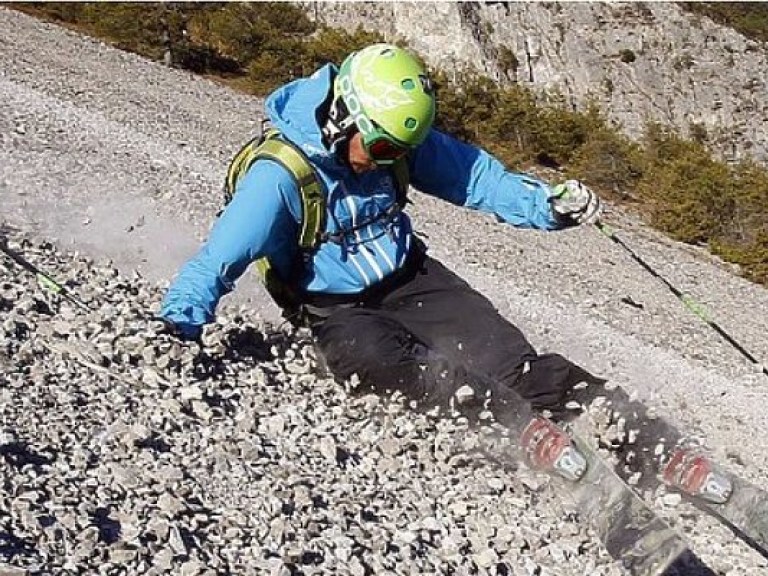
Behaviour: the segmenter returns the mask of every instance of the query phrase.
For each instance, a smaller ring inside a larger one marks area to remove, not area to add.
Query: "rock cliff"
[[[543,93],[560,93],[569,105],[581,110],[590,100],[597,102],[608,117],[633,138],[640,136],[648,119],[677,127],[684,134],[704,135],[712,150],[725,159],[736,160],[751,155],[763,162],[768,161],[768,100],[765,89],[765,73],[768,68],[767,47],[705,18],[685,12],[676,3],[637,3],[419,2],[367,3],[307,2],[310,16],[332,26],[358,26],[379,31],[389,40],[404,39],[431,64],[459,73],[470,63],[501,82],[519,82]]]

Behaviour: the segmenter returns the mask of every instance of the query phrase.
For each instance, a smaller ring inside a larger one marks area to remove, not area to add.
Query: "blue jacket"
[[[337,68],[327,64],[310,77],[294,81],[278,89],[267,98],[265,105],[269,120],[285,137],[302,148],[323,179],[327,193],[327,230],[333,232],[348,230],[370,221],[368,225],[344,234],[344,242],[324,242],[304,266],[299,286],[309,292],[332,294],[358,293],[382,280],[403,265],[413,239],[410,218],[402,211],[392,219],[378,218],[395,202],[395,186],[389,170],[375,170],[357,175],[323,145],[317,110],[329,95]],[[233,289],[236,281],[254,260],[267,256],[280,275],[287,277],[297,255],[298,224],[301,216],[300,194],[292,176],[278,164],[263,159],[256,162],[240,180],[233,198],[215,224],[208,239],[197,254],[184,265],[166,294],[160,315],[183,327],[196,328],[213,321],[216,307],[221,297]],[[502,221],[519,227],[554,229],[562,227],[553,217],[547,199],[551,192],[548,185],[527,175],[507,171],[497,159],[480,149],[432,129],[425,141],[409,155],[410,183],[416,189],[458,205],[494,214]]]

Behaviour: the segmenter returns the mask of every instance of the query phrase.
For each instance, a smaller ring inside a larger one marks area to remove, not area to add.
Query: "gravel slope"
[[[249,276],[226,302],[219,327],[211,331],[211,349],[159,369],[161,382],[144,382],[166,340],[154,338],[145,311],[159,303],[162,286],[198,245],[219,205],[219,190],[228,158],[256,128],[260,102],[5,9],[0,9],[0,219],[24,231],[32,256],[92,294],[101,307],[89,317],[64,316],[67,327],[37,309],[41,294],[24,278],[2,268],[5,357],[0,468],[5,479],[0,507],[0,560],[41,573],[93,573],[101,566],[108,573],[288,573],[297,564],[305,573],[434,572],[489,570],[502,561],[513,574],[618,574],[587,530],[576,525],[539,477],[508,472],[477,455],[454,457],[472,451],[479,438],[472,434],[450,435],[452,425],[401,414],[370,418],[372,400],[354,400],[328,380],[305,374],[313,365],[308,347],[263,329],[264,349],[229,362],[216,342],[276,318],[274,308]],[[543,350],[557,350],[637,394],[682,425],[706,435],[714,452],[746,478],[766,485],[768,380],[617,247],[592,229],[549,234],[517,230],[417,194],[412,212],[435,254],[480,289]],[[626,241],[676,285],[694,295],[733,336],[768,362],[767,292],[744,281],[702,252],[668,241],[622,213],[609,214]],[[722,574],[762,575],[768,563],[719,526],[683,505],[660,509],[690,536],[697,552]],[[125,316],[125,326],[104,328],[121,384],[77,355],[44,343],[88,347],[105,315]],[[453,437],[448,457],[437,446]],[[125,337],[136,349],[120,355]],[[124,285],[139,286],[138,296]]]

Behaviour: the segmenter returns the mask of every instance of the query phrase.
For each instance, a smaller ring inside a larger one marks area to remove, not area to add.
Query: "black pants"
[[[390,286],[355,303],[326,309],[327,317],[319,319],[312,326],[314,336],[327,365],[336,377],[346,380],[356,373],[365,389],[385,393],[397,390],[426,408],[449,405],[457,390],[467,384],[476,394],[475,410],[490,406],[498,420],[504,420],[502,412],[514,410],[521,396],[536,410],[548,409],[554,413],[560,412],[569,391],[579,382],[597,380],[584,370],[557,354],[539,355],[519,330],[500,315],[490,301],[437,261],[424,255]]]

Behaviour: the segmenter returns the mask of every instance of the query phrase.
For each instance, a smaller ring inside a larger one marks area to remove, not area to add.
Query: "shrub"
[[[639,195],[648,202],[652,223],[675,238],[688,243],[705,243],[722,233],[725,225],[732,218],[734,210],[733,193],[733,181],[726,165],[713,159],[708,151],[700,144],[685,140],[673,131],[651,123],[646,130],[645,141],[646,168],[637,188]]]
[[[502,45],[499,50],[497,61],[500,69],[510,78],[517,80],[517,71],[520,64],[516,55],[508,46]]]
[[[636,59],[636,55],[632,50],[628,49],[622,49],[619,53],[619,57],[621,61],[628,64],[633,63]]]
[[[730,261],[741,265],[746,277],[768,285],[768,175],[765,169],[750,161],[744,161],[733,168],[734,214],[720,234],[711,244],[713,252]]]
[[[568,168],[569,176],[585,180],[588,184],[599,190],[612,194],[615,199],[622,200],[630,199],[629,191],[634,189],[645,171],[641,146],[604,124],[590,133],[584,144],[577,149]]]
[[[680,5],[687,11],[706,16],[720,24],[731,27],[747,37],[762,42],[768,41],[768,5],[763,2],[685,2]]]

